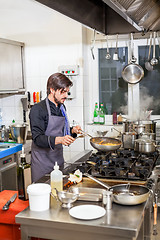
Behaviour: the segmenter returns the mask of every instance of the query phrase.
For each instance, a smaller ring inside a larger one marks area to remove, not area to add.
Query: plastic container
[[[56,192],[55,187],[58,191],[62,191],[63,189],[63,175],[61,171],[59,170],[59,166],[58,166],[56,161],[54,168],[55,169],[51,172],[50,176],[50,179],[52,194],[56,196],[57,195]]]
[[[51,188],[49,184],[41,183],[34,183],[36,184],[32,184],[27,187],[27,191],[29,198],[29,202],[30,210],[33,211],[44,211],[49,209],[50,205],[50,196]]]

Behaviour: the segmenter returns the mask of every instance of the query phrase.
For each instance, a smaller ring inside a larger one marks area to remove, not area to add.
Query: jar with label
[[[122,114],[120,113],[118,116],[117,121],[118,119],[118,124],[122,124],[123,122]]]
[[[113,112],[113,123],[114,125],[117,124],[117,112]]]

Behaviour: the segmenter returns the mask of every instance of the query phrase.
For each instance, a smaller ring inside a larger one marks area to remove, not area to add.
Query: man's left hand
[[[76,127],[75,125],[72,129],[72,135],[73,133],[80,134],[81,134],[81,128],[78,124]]]

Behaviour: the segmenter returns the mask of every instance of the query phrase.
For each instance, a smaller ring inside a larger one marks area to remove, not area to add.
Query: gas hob
[[[88,173],[95,177],[107,179],[133,180],[136,181],[146,181],[149,177],[151,175],[152,171],[155,166],[159,153],[157,152],[148,155],[140,154],[136,152],[133,150],[125,150],[121,149],[113,153],[109,153],[99,152],[91,154],[86,161],[83,162],[76,166],[74,170],[78,169],[83,173]]]

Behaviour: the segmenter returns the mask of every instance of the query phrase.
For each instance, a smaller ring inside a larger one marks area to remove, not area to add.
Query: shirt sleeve
[[[40,107],[41,106],[35,105],[31,108],[30,115],[30,121],[32,136],[32,138],[35,144],[39,147],[46,148],[50,148],[54,149],[55,145],[55,137],[51,135],[49,139],[47,135],[45,135],[46,128],[48,123],[48,117],[45,110]]]

